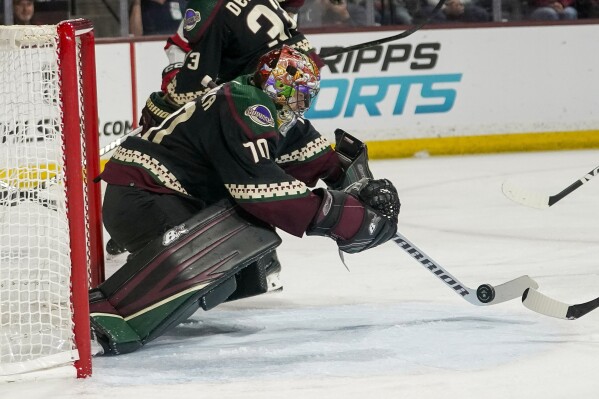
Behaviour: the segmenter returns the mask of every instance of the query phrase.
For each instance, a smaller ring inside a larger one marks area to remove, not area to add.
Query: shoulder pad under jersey
[[[188,41],[193,42],[210,24],[225,1],[221,0],[191,0],[187,2],[186,9],[183,18],[183,32],[184,36]]]
[[[261,90],[253,85],[247,83],[247,76],[242,76],[226,84],[224,95],[231,96],[232,104],[243,125],[248,128],[254,136],[260,136],[267,133],[272,133],[276,132],[276,109],[272,100]]]

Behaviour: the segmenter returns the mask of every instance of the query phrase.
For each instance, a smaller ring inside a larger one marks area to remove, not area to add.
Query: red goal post
[[[0,378],[9,379],[32,372],[56,368],[75,370],[78,377],[91,376],[91,366],[88,289],[104,280],[100,184],[92,181],[100,172],[93,24],[88,20],[76,19],[49,26],[0,26],[0,126]]]

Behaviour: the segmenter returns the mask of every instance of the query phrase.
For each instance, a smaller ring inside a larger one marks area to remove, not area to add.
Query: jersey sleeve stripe
[[[294,179],[294,181],[266,184],[224,184],[232,197],[239,201],[254,201],[276,199],[286,199],[304,196],[309,193],[308,187],[302,182]]]
[[[276,158],[275,162],[278,164],[285,164],[293,162],[297,162],[299,163],[308,161],[327,151],[330,147],[328,141],[323,137],[319,137],[307,143],[303,147],[286,154],[282,154]]]

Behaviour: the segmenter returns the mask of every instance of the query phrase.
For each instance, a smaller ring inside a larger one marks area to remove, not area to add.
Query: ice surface
[[[284,291],[226,304],[207,312],[199,311],[188,321],[130,356],[94,358],[94,376],[86,380],[56,379],[0,384],[0,398],[116,398],[138,399],[161,398],[468,398],[599,398],[599,310],[573,322],[553,319],[527,311],[518,299],[491,307],[476,307],[464,301],[392,242],[361,254],[346,256],[350,273],[340,263],[334,243],[322,237],[297,238],[282,234],[284,241],[278,252],[283,265]],[[598,163],[599,150],[418,158],[371,162],[375,176],[390,178],[398,188],[402,202],[400,229],[410,240],[471,288],[483,283],[498,284],[527,273],[539,283],[541,292],[563,301],[577,303],[599,296],[599,181],[589,183],[547,210],[536,210],[513,203],[501,194],[501,185],[506,179],[546,194],[556,194]],[[123,255],[109,260],[109,273],[114,271],[124,259]]]

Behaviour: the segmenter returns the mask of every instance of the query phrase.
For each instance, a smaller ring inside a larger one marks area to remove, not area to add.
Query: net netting
[[[0,28],[0,375],[36,370],[71,362],[77,358],[74,342],[70,282],[71,270],[69,230],[65,189],[61,95],[78,96],[79,93],[61,93],[56,26],[17,27]]]

